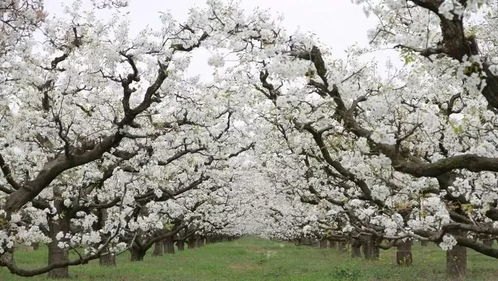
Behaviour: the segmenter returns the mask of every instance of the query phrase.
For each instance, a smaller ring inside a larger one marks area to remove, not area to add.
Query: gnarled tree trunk
[[[202,247],[206,244],[205,243],[204,237],[197,237],[196,240],[196,247]]]
[[[7,251],[5,252],[1,255],[0,256],[0,263],[9,264],[15,265],[16,264],[14,258],[14,248],[10,248],[5,250]]]
[[[154,249],[152,255],[155,256],[163,256],[164,251],[164,247],[163,243],[164,243],[163,241],[159,241],[154,243]]]
[[[70,224],[69,217],[65,216],[64,214],[59,212],[58,220],[51,218],[48,221],[49,231],[49,235],[52,240],[48,246],[48,264],[64,263],[69,262],[68,248],[60,248],[58,245],[59,241],[55,238],[59,232],[67,233],[69,232]],[[67,265],[63,267],[55,268],[48,272],[48,277],[54,279],[65,278],[69,278],[69,270]],[[57,202],[55,202],[56,207],[60,207]],[[62,203],[60,201],[60,206]],[[58,208],[59,210],[63,208]]]
[[[452,281],[460,281],[464,280],[466,274],[467,260],[467,251],[466,247],[455,245],[452,249],[447,251],[446,254],[447,259],[446,268],[448,278]]]
[[[183,251],[185,248],[185,244],[184,240],[177,240],[176,244],[178,249],[178,251]]]
[[[131,256],[130,260],[133,262],[138,261],[143,261],[144,258],[146,254],[146,250],[139,247],[133,246],[130,249]]]
[[[187,242],[189,250],[190,249],[194,249],[196,246],[196,238],[190,238]]]
[[[116,256],[108,251],[108,247],[104,249],[103,253],[99,258],[99,264],[102,266],[116,266]],[[107,210],[105,209],[100,209],[98,212],[98,224],[100,229],[104,228],[106,224],[106,220],[108,216]],[[94,229],[97,230],[99,229]]]
[[[312,242],[312,246],[316,248],[319,248],[320,246],[320,240],[317,239],[313,239]]]
[[[407,240],[405,241],[399,241],[396,246],[397,248],[396,257],[396,261],[398,265],[404,266],[408,266],[412,265],[413,260],[412,253],[411,248],[412,250],[412,240]]]
[[[60,248],[58,244],[60,242],[57,238],[58,233],[62,232],[63,234],[69,233],[70,227],[70,219],[69,215],[64,212],[64,206],[61,194],[59,188],[55,187],[54,190],[54,197],[59,199],[54,199],[54,206],[57,211],[56,217],[49,217],[48,219],[49,237],[52,239],[48,246],[48,264],[66,263],[69,262],[68,248]],[[68,266],[61,267],[55,268],[48,272],[48,277],[53,279],[64,278],[69,278],[69,271]]]
[[[334,240],[330,239],[328,241],[328,248],[335,248],[336,246],[336,242]]]
[[[165,239],[163,243],[164,251],[165,253],[170,254],[175,254],[174,239],[174,237],[169,237]]]
[[[493,245],[494,240],[492,239],[483,239],[482,241],[484,245],[489,246],[487,247],[492,247]]]
[[[370,234],[362,234],[361,237],[362,246],[364,257],[369,260],[372,259],[378,259],[379,257],[379,250],[376,244],[376,240],[374,236]]]
[[[341,252],[347,252],[347,243],[344,241],[337,241],[337,249]]]
[[[358,238],[352,238],[351,241],[351,254],[352,258],[356,258],[361,257],[361,249],[362,243],[360,239]]]
[[[102,254],[99,258],[99,264],[102,266],[116,266],[116,257],[114,254],[110,253],[104,253],[106,254]]]
[[[319,241],[321,242],[320,243],[319,247],[323,249],[323,248],[327,248],[328,246],[328,240],[324,239],[323,239]]]

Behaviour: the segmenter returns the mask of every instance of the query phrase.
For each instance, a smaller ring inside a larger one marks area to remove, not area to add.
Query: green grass
[[[160,257],[147,256],[143,262],[130,262],[128,253],[118,256],[118,266],[113,268],[100,267],[95,260],[89,264],[70,268],[71,280],[94,281],[98,280],[107,281],[160,281],[247,281],[280,280],[284,281],[359,280],[445,280],[445,253],[435,246],[420,247],[414,246],[414,264],[410,267],[395,266],[394,249],[381,252],[379,261],[369,261],[349,258],[349,254],[341,253],[334,249],[320,249],[248,237],[236,241],[211,244],[201,248],[179,252],[174,255],[167,255]],[[468,250],[468,280],[478,280],[487,281],[498,280],[498,260]],[[41,250],[28,252],[20,250],[17,255],[17,262],[24,267],[43,264],[46,257],[46,250]],[[49,280],[43,275],[29,279],[11,275],[5,268],[0,268],[0,281],[33,280]]]

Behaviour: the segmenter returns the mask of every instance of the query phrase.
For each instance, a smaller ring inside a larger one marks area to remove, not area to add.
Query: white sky
[[[281,13],[284,17],[284,26],[291,31],[298,29],[315,33],[324,42],[329,44],[333,50],[341,52],[346,48],[356,42],[362,45],[367,45],[367,30],[373,26],[373,19],[367,19],[360,6],[352,4],[350,0],[241,0],[242,8],[249,11],[257,7],[269,9],[277,14]],[[158,11],[171,11],[174,17],[181,20],[186,18],[189,8],[202,5],[206,2],[203,0],[129,0],[133,29],[138,30],[147,25],[153,26],[159,24]],[[61,11],[60,4],[63,0],[46,0],[46,10],[51,14],[56,14]]]
[[[287,29],[292,31],[298,28],[302,31],[309,31],[318,35],[321,40],[331,46],[333,50],[341,52],[349,46],[356,42],[362,45],[367,45],[367,30],[373,26],[373,19],[367,19],[360,6],[352,4],[350,0],[241,0],[242,6],[248,12],[256,7],[268,9],[277,13],[281,13],[284,17],[284,25]],[[170,10],[176,18],[185,18],[189,8],[202,5],[205,1],[201,0],[130,0],[132,22],[142,25],[148,24],[152,26],[159,23],[157,16],[157,11],[163,10]]]
[[[366,46],[368,42],[367,37],[367,31],[374,26],[374,19],[366,17],[361,7],[352,3],[351,0],[241,0],[241,7],[248,12],[257,7],[265,9],[269,9],[277,15],[282,13],[284,27],[291,32],[297,29],[304,32],[311,32],[317,35],[320,40],[330,46],[335,57],[342,57],[346,48],[356,43],[362,46]],[[180,21],[186,18],[190,8],[204,5],[205,0],[129,0],[130,6],[130,19],[132,23],[132,31],[137,32],[147,25],[153,27],[160,24],[158,11],[169,11]],[[191,70],[191,75],[203,75],[210,70],[205,61],[197,59],[192,61]],[[61,0],[46,0],[46,10],[51,14],[61,13]]]

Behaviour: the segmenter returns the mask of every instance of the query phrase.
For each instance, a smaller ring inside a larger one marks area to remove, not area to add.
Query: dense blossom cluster
[[[240,61],[252,64],[250,68],[243,64],[228,69],[229,77],[220,77],[218,83],[252,93],[261,100],[258,118],[273,129],[265,129],[265,155],[277,163],[271,166],[269,160],[262,161],[273,182],[282,182],[280,192],[297,196],[302,202],[311,203],[311,213],[318,205],[323,215],[313,215],[304,232],[310,232],[310,226],[323,236],[323,228],[348,235],[367,233],[380,237],[398,239],[408,237],[441,242],[444,249],[448,249],[457,243],[496,257],[496,252],[477,241],[476,237],[496,237],[497,214],[496,143],[497,109],[493,56],[496,51],[495,42],[489,35],[494,33],[490,23],[495,20],[497,2],[491,1],[359,1],[381,21],[379,27],[371,32],[372,48],[393,48],[398,51],[403,64],[380,74],[376,62],[366,62],[360,58],[368,51],[352,47],[346,59],[335,59],[321,43],[312,36],[288,34],[272,26],[273,40],[267,38],[249,52],[238,52]]]
[[[163,13],[159,30],[147,29],[131,37],[125,14],[126,1],[93,1],[88,7],[78,0],[68,4],[64,17],[50,17],[39,1],[13,0],[1,5],[1,30],[10,30],[0,35],[0,167],[0,264],[18,275],[34,275],[128,249],[139,256],[155,243],[170,237],[209,234],[256,234],[288,240],[304,237],[356,237],[366,234],[388,241],[419,239],[435,241],[446,251],[458,244],[498,258],[498,251],[482,244],[478,238],[498,236],[498,153],[496,137],[498,102],[496,1],[417,0],[409,1],[368,0],[356,1],[381,21],[371,33],[371,48],[351,47],[345,59],[338,59],[313,35],[286,32],[267,12],[242,13],[235,5],[213,0],[203,9],[192,9],[186,23],[177,23],[169,13]],[[12,255],[16,244],[31,245],[35,243],[50,243],[52,252],[85,249],[76,262],[54,263],[37,270],[18,269]],[[208,62],[213,69],[213,81],[203,82],[185,75],[194,49],[201,47],[211,52]],[[403,63],[381,74],[376,63],[362,59],[367,52],[384,47],[396,49]],[[113,15],[104,21],[97,16],[102,8]]]

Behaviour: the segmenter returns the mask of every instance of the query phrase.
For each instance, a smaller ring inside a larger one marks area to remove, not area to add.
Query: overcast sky
[[[367,19],[360,6],[352,4],[350,0],[241,0],[242,6],[245,10],[249,11],[257,7],[270,9],[270,10],[283,15],[285,27],[292,31],[298,28],[302,31],[309,31],[317,34],[322,40],[330,45],[334,51],[335,50],[339,52],[356,42],[362,45],[367,43],[367,31],[372,25],[373,19]],[[131,13],[130,15],[133,25],[133,30],[138,30],[147,25],[159,25],[158,12],[170,10],[176,19],[186,19],[189,8],[204,5],[205,0],[129,0]],[[60,4],[63,0],[46,0],[46,8],[49,13],[55,14],[61,11]]]
[[[304,32],[311,32],[316,34],[322,42],[327,43],[331,48],[335,56],[342,57],[345,49],[355,43],[364,46],[368,43],[367,38],[367,30],[373,27],[373,19],[366,17],[360,6],[352,4],[350,0],[241,0],[242,8],[249,11],[257,7],[269,9],[276,14],[282,14],[284,19],[283,24],[290,32],[298,29]],[[158,12],[169,10],[177,20],[181,20],[186,18],[190,8],[204,5],[205,0],[129,0],[130,6],[130,14],[132,25],[132,31],[138,31],[147,25],[152,27],[159,24]],[[46,0],[46,9],[51,15],[61,12],[60,4],[64,0]],[[193,61],[195,74],[201,74],[206,71],[205,62]]]
[[[242,7],[248,11],[256,7],[267,8],[277,13],[283,14],[284,18],[284,25],[291,31],[298,28],[302,31],[309,31],[317,34],[322,40],[330,45],[332,49],[341,52],[350,45],[356,42],[363,45],[367,43],[367,29],[372,26],[372,19],[367,19],[360,6],[352,4],[350,0],[242,0]],[[164,10],[170,10],[175,17],[180,18],[185,18],[189,8],[201,5],[206,1],[203,0],[131,0],[130,5],[133,22],[139,25],[149,24],[151,25],[158,24],[157,11]]]

